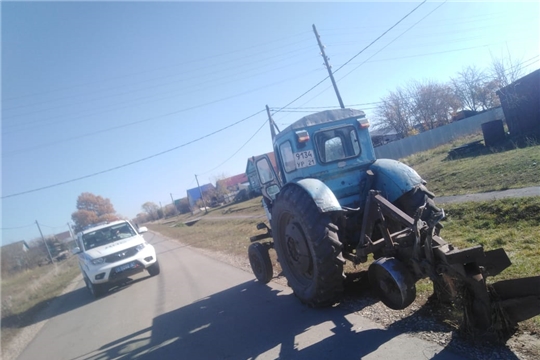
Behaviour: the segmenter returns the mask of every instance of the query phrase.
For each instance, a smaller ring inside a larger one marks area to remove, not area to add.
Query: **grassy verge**
[[[232,204],[210,210],[208,214],[200,213],[197,215],[185,215],[175,218],[174,221],[170,221],[165,224],[148,224],[149,228],[171,238],[179,239],[183,243],[196,247],[225,252],[234,255],[243,256],[247,256],[247,249],[250,244],[250,237],[261,233],[261,231],[256,229],[256,224],[266,220],[264,216],[264,211],[261,205],[261,197],[238,204]],[[189,226],[183,223],[199,218],[200,220]]]
[[[525,139],[520,142],[507,141],[496,148],[481,148],[465,156],[454,159],[448,159],[448,151],[454,147],[470,142],[483,139],[481,135],[467,137],[432,150],[413,155],[402,160],[417,171],[428,182],[427,187],[438,196],[458,195],[502,190],[540,185],[540,142]]]
[[[33,324],[35,317],[42,309],[46,307],[48,302],[61,294],[65,287],[70,282],[80,273],[76,257],[72,257],[56,265],[48,265],[19,273],[14,275],[2,277],[1,282],[2,317],[1,326],[1,344],[4,348],[18,333],[23,327]]]
[[[454,204],[444,207],[448,214],[441,234],[445,240],[459,248],[464,248],[480,244],[487,250],[503,247],[508,254],[513,264],[499,275],[488,279],[492,281],[536,275],[540,274],[540,197],[529,197],[485,202]],[[265,218],[242,218],[238,216],[263,215],[263,210],[260,206],[260,197],[244,203],[214,210],[207,215],[202,215],[199,221],[188,227],[183,223],[193,218],[192,216],[183,216],[165,225],[154,224],[149,226],[153,230],[192,246],[213,250],[247,258],[247,249],[250,243],[249,237],[260,233],[255,226]],[[424,280],[417,284],[417,292],[425,297],[433,292],[431,282]],[[524,323],[526,327],[540,332],[540,315]],[[271,251],[272,262],[279,272],[279,265],[276,260],[275,252]],[[347,265],[346,271],[354,271],[351,265]]]

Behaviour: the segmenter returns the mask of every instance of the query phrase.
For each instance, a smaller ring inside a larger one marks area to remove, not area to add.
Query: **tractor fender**
[[[318,179],[310,178],[305,178],[301,179],[296,179],[284,185],[280,192],[285,188],[291,186],[296,186],[301,188],[308,193],[313,200],[320,212],[323,213],[333,211],[341,211],[342,209],[341,205],[332,191],[327,185]]]
[[[370,166],[370,170],[374,173],[375,177],[371,188],[381,192],[384,197],[392,203],[404,194],[418,186],[426,183],[414,169],[398,161],[390,159],[378,159]]]

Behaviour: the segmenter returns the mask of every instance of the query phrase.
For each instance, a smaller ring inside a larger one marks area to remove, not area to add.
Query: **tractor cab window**
[[[322,162],[326,163],[341,160],[358,156],[361,151],[359,144],[357,135],[355,129],[351,126],[341,128],[318,131],[315,135],[315,139],[320,157]]]
[[[296,170],[296,165],[294,156],[291,143],[287,141],[280,145],[280,152],[285,171],[288,173],[292,171]]]
[[[261,184],[265,184],[270,182],[274,180],[273,171],[270,164],[269,163],[266,158],[261,158],[263,159],[258,160],[256,164],[257,166],[257,172],[258,172]]]

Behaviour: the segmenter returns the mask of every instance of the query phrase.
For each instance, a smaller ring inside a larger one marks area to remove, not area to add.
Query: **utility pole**
[[[326,55],[324,49],[324,47],[321,42],[320,37],[318,33],[314,24],[312,25],[320,50],[321,50],[321,54],[323,58],[330,78],[333,86],[341,108],[343,109],[345,108],[338,89],[330,66],[328,61],[329,59]]]
[[[43,235],[42,231],[37,220],[35,222],[41,235],[42,240],[44,243],[48,253],[51,263],[52,263],[56,265],[53,260],[51,253]]]
[[[195,175],[196,180],[199,191],[200,192],[201,198],[202,199],[205,210],[205,214],[208,214],[208,212],[206,204],[204,199],[203,194],[198,181],[197,175]]]
[[[174,213],[174,215],[178,215],[179,213],[174,201],[172,193],[170,193],[171,201],[173,207]]]
[[[72,238],[75,238],[75,235],[71,226],[69,222],[67,224],[69,229],[70,235]]]

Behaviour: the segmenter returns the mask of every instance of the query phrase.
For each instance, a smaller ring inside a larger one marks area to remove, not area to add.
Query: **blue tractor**
[[[316,307],[332,305],[340,300],[344,291],[344,265],[346,260],[356,264],[372,261],[368,269],[370,283],[384,304],[393,309],[404,309],[412,303],[416,296],[416,281],[429,277],[434,283],[435,294],[443,301],[450,301],[456,297],[458,289],[466,288],[472,299],[465,310],[474,326],[486,329],[492,325],[492,312],[494,308],[485,279],[499,273],[511,264],[503,248],[486,252],[479,246],[459,250],[439,237],[445,212],[436,206],[433,194],[425,187],[426,183],[417,172],[403,163],[393,160],[376,158],[369,132],[369,122],[363,111],[352,109],[337,109],[324,111],[303,117],[280,132],[268,111],[276,164],[272,164],[266,154],[255,158],[255,166],[262,186],[263,202],[270,227],[264,223],[257,224],[258,229],[267,229],[266,233],[251,238],[252,243],[248,251],[252,269],[259,282],[267,283],[274,277],[268,250],[274,247],[283,273],[294,293],[303,303]],[[519,301],[514,301],[506,311],[515,315],[509,319],[515,323],[540,313],[540,294],[516,293],[524,285],[540,290],[540,277],[520,279],[520,284],[500,282],[492,285],[510,299],[537,296],[534,312],[529,305],[527,315],[519,311]]]

